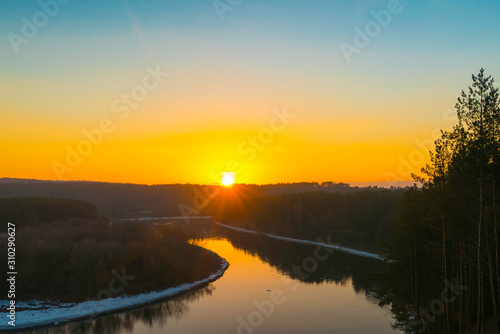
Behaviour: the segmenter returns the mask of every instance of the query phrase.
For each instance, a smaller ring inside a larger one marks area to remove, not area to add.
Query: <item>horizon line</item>
[[[292,182],[260,183],[235,183],[232,185],[263,186],[290,185],[295,184],[315,184],[322,185],[326,183],[332,183],[338,185],[346,185],[353,188],[358,187],[358,188],[379,187],[383,188],[398,187],[403,187],[411,186],[418,183],[413,180],[395,180],[391,181],[360,181],[356,182],[318,181],[302,181]],[[150,186],[173,185],[215,185],[220,186],[223,184],[217,183],[192,183],[188,182],[182,183],[177,182],[173,183],[153,183],[149,184],[143,183],[121,182],[86,180],[52,180],[46,179],[24,178],[4,177],[0,177],[0,183],[8,183],[8,181],[26,182],[53,183],[101,183],[114,184],[131,185]]]

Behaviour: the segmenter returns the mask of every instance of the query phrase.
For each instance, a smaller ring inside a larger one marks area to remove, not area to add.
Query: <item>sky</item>
[[[375,184],[406,181],[426,163],[429,150],[440,129],[451,129],[455,123],[454,105],[460,93],[470,85],[472,76],[483,66],[488,74],[500,79],[500,1],[397,0],[349,1],[241,0],[143,1],[49,0],[33,1],[3,0],[0,4],[0,145],[0,177],[29,178],[52,180],[84,180],[152,184],[175,183],[217,183],[224,172],[233,172],[237,182],[262,184],[279,182],[330,181],[358,184]]]

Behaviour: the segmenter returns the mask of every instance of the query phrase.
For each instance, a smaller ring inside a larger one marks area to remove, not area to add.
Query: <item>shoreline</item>
[[[266,233],[262,233],[257,231],[249,230],[224,224],[218,222],[214,222],[219,226],[233,230],[249,234],[258,235],[263,235],[274,239],[308,245],[324,247],[333,249],[342,252],[350,254],[364,257],[371,258],[382,261],[386,261],[388,260],[378,254],[372,253],[367,252],[345,247],[326,243],[320,242],[301,239],[290,238]]]
[[[14,327],[4,323],[0,324],[0,331],[9,330],[13,332],[20,330],[33,329],[39,327],[49,327],[56,326],[93,319],[95,317],[143,307],[156,302],[166,299],[171,299],[198,288],[200,288],[222,277],[229,266],[228,261],[211,250],[205,249],[205,251],[213,253],[220,258],[220,268],[215,272],[203,279],[190,283],[186,283],[160,291],[156,291],[130,296],[125,295],[113,298],[109,298],[78,303],[69,307],[51,307],[47,309],[31,311],[27,310],[16,312],[16,326]]]

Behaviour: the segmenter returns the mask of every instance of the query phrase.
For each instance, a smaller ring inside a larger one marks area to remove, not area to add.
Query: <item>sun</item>
[[[231,172],[223,172],[222,175],[221,183],[226,186],[228,187],[232,185],[235,181],[235,174]]]

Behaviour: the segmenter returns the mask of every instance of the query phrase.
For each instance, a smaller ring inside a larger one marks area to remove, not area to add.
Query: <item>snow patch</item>
[[[51,305],[47,309],[39,310],[24,310],[16,312],[16,326],[12,327],[5,322],[0,323],[0,330],[27,328],[55,324],[77,320],[84,320],[100,314],[105,314],[146,305],[163,299],[170,298],[193,289],[197,288],[214,281],[221,277],[229,266],[229,264],[225,259],[221,258],[221,268],[204,279],[189,283],[184,284],[161,291],[147,293],[131,296],[124,295],[119,297],[92,301],[88,301],[76,304],[58,304],[57,306]],[[46,302],[40,301],[31,301],[17,304],[20,306],[39,307],[41,304],[47,306]],[[5,313],[0,313],[1,318],[5,318]],[[7,301],[0,301],[1,306]],[[215,253],[207,249],[205,250],[209,252]]]
[[[248,230],[223,224],[215,222],[220,226],[233,230],[254,235],[259,234],[272,238],[280,240],[302,244],[317,246],[334,249],[343,252],[355,255],[369,258],[373,258],[378,260],[385,261],[385,258],[377,254],[353,249],[336,245],[325,243],[307,240],[291,238],[264,233],[260,233],[256,231]]]
[[[167,220],[172,219],[170,220],[176,219],[174,220],[185,219],[193,220],[200,219],[211,219],[214,217],[212,216],[173,216],[171,217],[152,217],[132,218],[126,218],[118,219],[118,221],[148,221],[163,220]]]

